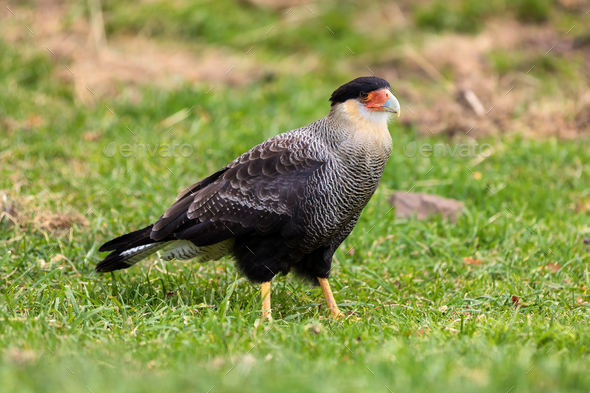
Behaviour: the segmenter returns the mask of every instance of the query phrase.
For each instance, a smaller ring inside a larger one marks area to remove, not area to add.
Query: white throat
[[[342,128],[348,131],[348,142],[360,146],[372,146],[375,148],[379,146],[386,149],[391,149],[392,140],[387,125],[388,121],[392,118],[392,113],[377,111],[370,111],[358,101],[354,99],[350,99],[345,102],[334,105],[331,110],[330,114]]]
[[[331,112],[335,115],[344,118],[341,120],[347,120],[352,123],[360,125],[363,124],[372,127],[382,127],[387,128],[387,122],[393,118],[393,113],[382,111],[371,111],[358,101],[359,100],[351,99],[343,103],[340,103],[333,106]]]

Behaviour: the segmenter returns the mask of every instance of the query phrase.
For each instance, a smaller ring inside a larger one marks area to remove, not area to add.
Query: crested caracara
[[[400,113],[400,104],[391,92],[389,82],[377,77],[360,77],[338,88],[330,97],[331,107],[328,115],[308,125],[276,136],[256,146],[210,176],[187,188],[177,196],[175,203],[153,224],[109,241],[100,247],[99,252],[112,252],[96,265],[96,272],[107,272],[127,268],[158,251],[163,260],[177,259],[204,262],[232,255],[240,272],[253,282],[261,284],[263,318],[270,314],[270,281],[278,273],[286,274],[292,270],[302,277],[319,282],[333,316],[340,315],[328,282],[334,252],[353,229],[362,210],[375,192],[392,149],[392,140],[386,124],[392,115]]]

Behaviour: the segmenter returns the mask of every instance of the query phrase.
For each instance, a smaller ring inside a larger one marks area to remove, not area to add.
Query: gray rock
[[[454,222],[456,221],[457,217],[463,214],[465,207],[463,202],[457,200],[444,198],[436,195],[428,194],[414,193],[396,192],[390,199],[390,204],[396,207],[395,214],[396,218],[410,218],[414,216],[419,220],[423,220],[430,216],[440,214],[445,218],[447,218]]]

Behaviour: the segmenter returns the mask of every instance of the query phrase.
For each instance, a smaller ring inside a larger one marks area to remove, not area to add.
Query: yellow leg
[[[326,300],[327,304],[331,311],[332,316],[335,318],[339,317],[341,314],[334,299],[328,280],[329,279],[317,277],[319,282]]]
[[[261,321],[268,318],[271,319],[271,282],[269,281],[267,282],[263,282],[261,285],[262,307],[262,314]]]

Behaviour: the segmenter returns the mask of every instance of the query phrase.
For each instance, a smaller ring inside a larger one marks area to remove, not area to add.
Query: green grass
[[[443,1],[435,0],[424,4],[420,4],[415,7],[415,19],[418,26],[436,31],[448,30],[463,33],[478,33],[484,25],[482,22],[493,17],[507,18],[507,11],[513,13],[520,21],[530,23],[539,23],[546,22],[555,11],[555,5],[553,0],[518,0],[514,1],[496,0],[487,1],[467,0],[459,0]]]
[[[270,81],[259,80],[239,88],[218,86],[214,90],[186,85],[174,91],[142,86],[138,99],[127,94],[102,98],[89,107],[75,102],[73,87],[53,77],[58,66],[39,51],[25,51],[0,42],[0,189],[8,194],[21,214],[18,228],[4,217],[0,221],[0,379],[3,392],[231,392],[256,391],[312,392],[404,391],[419,392],[586,392],[590,386],[589,274],[590,248],[584,241],[590,232],[590,166],[589,140],[526,139],[514,129],[502,136],[478,139],[493,146],[493,155],[480,162],[461,157],[405,157],[403,147],[411,144],[464,143],[462,139],[422,138],[413,126],[390,125],[395,147],[379,189],[363,213],[356,228],[336,253],[331,280],[335,296],[347,319],[331,321],[320,290],[289,276],[273,280],[274,323],[256,326],[260,308],[259,289],[238,276],[230,260],[201,265],[151,260],[127,270],[105,275],[93,274],[93,267],[101,258],[96,249],[106,240],[154,221],[173,201],[176,193],[270,136],[306,124],[328,113],[328,95],[343,81],[352,77],[327,68],[303,77],[279,75]],[[424,221],[395,219],[388,200],[393,190],[410,190],[463,200],[467,211],[455,224],[436,216]],[[121,144],[158,146],[174,143],[192,145],[190,157],[122,157]],[[41,215],[77,213],[87,220],[74,220],[73,230],[42,227]],[[542,82],[553,89],[559,76],[570,74],[558,63],[547,63]],[[331,38],[303,39],[307,46],[298,53],[332,48]],[[128,15],[131,5],[106,4],[106,15]],[[137,24],[130,16],[106,21],[110,29]],[[517,67],[499,52],[496,66],[504,72]],[[170,115],[190,111],[188,116],[171,127]],[[190,15],[190,11],[155,10],[164,15]],[[118,150],[108,158],[103,149],[114,142]],[[274,11],[264,10],[259,18],[272,21]],[[269,44],[268,55],[282,55],[284,48],[274,49]],[[466,257],[478,259],[482,264],[466,264]],[[161,32],[173,36],[193,33]]]
[[[379,8],[379,4],[367,5],[349,1],[341,2],[322,2],[309,5],[309,10],[303,7],[273,9],[252,6],[244,2],[223,1],[179,2],[161,0],[145,3],[138,7],[137,2],[106,2],[105,23],[108,34],[138,34],[156,39],[168,39],[181,40],[192,45],[206,44],[229,48],[245,53],[253,46],[257,49],[252,55],[267,61],[275,61],[299,53],[313,53],[320,56],[324,66],[335,66],[337,62],[350,56],[347,46],[358,55],[388,50],[403,39],[404,33],[395,26],[383,24],[377,30],[368,25],[360,26],[355,17],[359,12]]]

